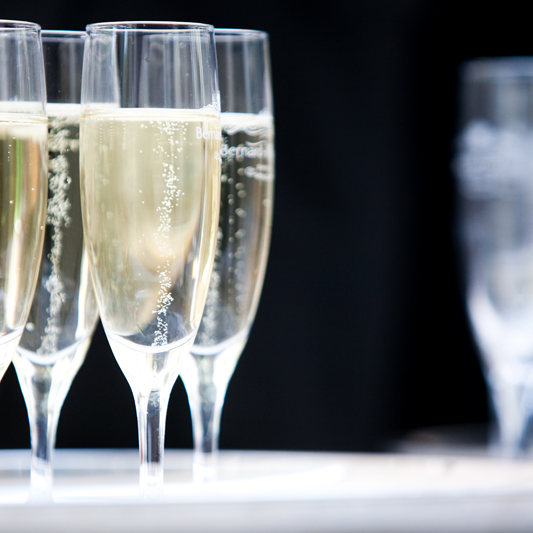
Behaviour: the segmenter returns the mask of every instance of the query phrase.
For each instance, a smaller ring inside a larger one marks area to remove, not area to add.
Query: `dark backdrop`
[[[521,12],[523,2],[508,0],[497,10],[489,10],[484,3],[465,0],[336,0],[319,5],[279,0],[261,2],[206,0],[199,2],[96,0],[88,2],[26,0],[1,4],[0,17],[35,21],[46,29],[82,29],[90,22],[121,20],[181,20],[212,23],[216,26],[262,29],[270,32],[274,83],[277,162],[275,213],[271,253],[261,302],[251,337],[231,382],[222,419],[221,447],[229,448],[316,450],[379,450],[416,427],[483,422],[488,419],[484,384],[462,308],[453,235],[453,180],[449,172],[456,118],[457,64],[476,56],[533,54],[529,17]],[[99,327],[85,363],[74,382],[61,414],[57,443],[59,447],[137,447],[136,419],[132,395]],[[14,370],[10,367],[0,386],[0,448],[30,447],[26,413]],[[187,400],[180,380],[172,393],[167,424],[167,447],[190,447],[192,442]]]

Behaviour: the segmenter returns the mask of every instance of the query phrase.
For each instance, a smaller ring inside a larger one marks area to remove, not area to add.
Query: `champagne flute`
[[[36,284],[43,242],[46,211],[46,153],[47,137],[45,107],[46,97],[40,26],[27,22],[0,20],[0,252],[0,380],[11,361],[26,322]]]
[[[526,450],[533,412],[533,58],[504,58],[473,61],[465,64],[462,74],[462,125],[455,168],[459,184],[460,230],[462,239],[466,274],[466,302],[473,333],[478,345],[491,399],[497,419],[500,451],[506,455],[517,456]]]
[[[64,400],[88,350],[97,319],[97,309],[91,285],[83,242],[79,180],[79,136],[81,76],[85,32],[43,30],[42,37],[47,90],[48,138],[49,161],[48,170],[48,198],[45,239],[38,282],[28,321],[13,361],[25,400],[30,424],[31,454],[30,493],[32,498],[51,498],[53,477],[52,458],[59,416]]]
[[[228,384],[247,341],[257,308],[266,268],[272,221],[274,170],[273,124],[268,34],[259,31],[226,29],[215,29],[221,96],[221,121],[223,141],[222,147],[221,206],[214,267],[203,317],[197,337],[187,357],[181,375],[187,391],[192,417],[194,447],[193,460],[193,477],[199,482],[216,479],[216,462],[221,412]]]
[[[116,359],[131,387],[137,408],[141,465],[140,472],[140,490],[143,497],[160,497],[163,492],[163,460],[165,421],[169,395],[178,375],[183,358],[188,352],[200,324],[214,258],[220,195],[220,108],[213,27],[209,25],[171,22],[122,22],[89,25],[82,84],[81,159],[82,208],[89,263],[102,323]]]

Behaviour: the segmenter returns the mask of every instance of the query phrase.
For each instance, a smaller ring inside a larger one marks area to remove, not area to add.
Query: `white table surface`
[[[0,533],[36,532],[75,533],[199,532],[236,533],[402,532],[411,533],[465,532],[504,533],[533,531],[533,461],[510,461],[485,457],[277,452],[221,452],[219,481],[209,486],[195,486],[191,480],[191,451],[165,450],[165,498],[157,503],[138,499],[138,454],[136,450],[57,450],[55,458],[55,485],[52,503],[39,504],[27,502],[29,479],[29,450],[5,450],[0,452]]]

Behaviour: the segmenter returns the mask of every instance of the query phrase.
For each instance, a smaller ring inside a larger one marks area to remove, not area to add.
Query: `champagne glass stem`
[[[494,378],[489,381],[492,385],[491,396],[492,397],[498,426],[500,453],[505,456],[512,457],[517,457],[523,454],[526,450],[527,444],[526,433],[529,423],[529,419],[531,415],[528,408],[528,400],[531,393],[528,394],[527,386],[522,383],[509,383],[504,380]]]
[[[57,426],[60,412],[64,398],[60,397],[62,392],[54,382],[48,365],[38,365],[29,361],[16,356],[14,360],[16,368],[20,368],[21,364],[32,368],[29,373],[27,367],[24,373],[19,372],[19,376],[25,376],[20,381],[21,387],[27,407],[30,427],[31,441],[30,499],[51,499],[53,481],[52,458],[55,442]]]
[[[195,482],[208,482],[216,480],[217,469],[218,445],[221,415],[227,388],[240,354],[240,352],[223,353],[211,356],[201,356],[190,354],[182,372],[182,378],[185,382],[190,406],[193,429],[194,450],[193,455],[193,478]]]
[[[189,398],[193,421],[194,433],[193,474],[194,480],[201,482],[214,480],[216,476],[216,467],[218,452],[218,444],[221,414],[227,383],[218,388],[213,382],[213,358],[209,357],[199,362],[200,371],[198,387]]]
[[[160,389],[154,389],[147,395],[138,394],[137,399],[137,409],[140,457],[141,464],[140,473],[140,496],[146,498],[160,498],[163,494],[163,468],[166,413],[168,404],[168,394],[163,393]]]
[[[51,497],[53,481],[52,459],[59,409],[54,412],[49,410],[48,393],[39,392],[40,397],[33,413],[29,414],[32,438],[31,447],[30,494],[30,498]]]

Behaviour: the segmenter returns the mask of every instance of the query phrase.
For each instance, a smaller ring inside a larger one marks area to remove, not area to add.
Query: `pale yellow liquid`
[[[39,268],[43,241],[46,210],[47,184],[46,174],[47,168],[47,126],[46,117],[0,114],[0,378],[5,371],[19,342],[23,327],[26,321],[32,300]]]
[[[34,354],[32,358],[45,364],[51,363],[57,353],[62,352],[91,335],[97,318],[96,303],[93,294],[83,240],[80,198],[79,171],[79,125],[82,106],[74,104],[49,104],[47,108],[48,114],[48,148],[49,152],[48,175],[49,190],[48,195],[46,229],[41,265],[37,286],[28,321],[19,346]]]
[[[81,120],[81,172],[82,206],[89,261],[101,318],[115,355],[130,384],[160,374],[163,368],[177,368],[177,358],[190,344],[200,322],[211,272],[218,219],[220,176],[220,123],[218,118],[181,110],[163,109],[123,109],[86,114]]]
[[[49,104],[47,108],[48,116],[48,182],[49,186],[45,237],[41,263],[35,294],[27,323],[19,345],[13,359],[27,405],[31,404],[35,382],[49,382],[51,389],[48,396],[62,402],[67,393],[73,379],[84,360],[97,319],[97,311],[84,247],[81,214],[79,176],[79,125],[82,106],[75,104]]]
[[[215,262],[202,322],[192,350],[195,355],[215,355],[234,345],[237,358],[244,346],[242,338],[247,336],[255,315],[263,283],[270,242],[274,187],[274,166],[273,121],[271,116],[239,113],[222,113],[221,118],[223,144],[221,149],[222,169],[221,203]]]

